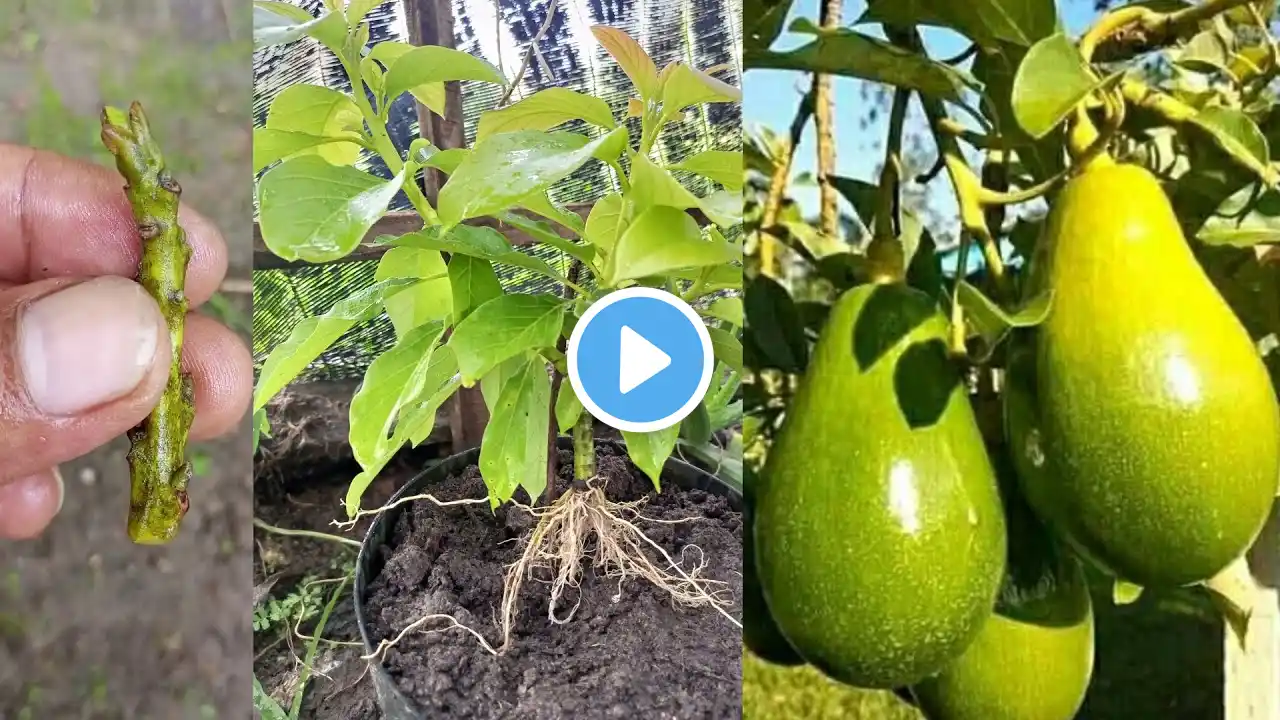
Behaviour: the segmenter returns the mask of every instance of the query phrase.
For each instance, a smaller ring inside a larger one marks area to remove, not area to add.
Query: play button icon
[[[649,432],[672,427],[691,413],[708,390],[715,361],[708,332],[695,311],[677,296],[654,288],[634,287],[610,293],[590,306],[575,326],[567,347],[569,381],[585,409],[598,419],[617,429],[635,432]]]
[[[671,357],[626,325],[621,327],[620,348],[619,391],[625,395],[656,375],[671,364]]]

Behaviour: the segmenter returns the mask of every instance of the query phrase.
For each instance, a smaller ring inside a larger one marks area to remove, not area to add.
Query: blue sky
[[[875,170],[882,160],[884,138],[887,132],[887,112],[882,112],[877,120],[865,129],[858,127],[865,113],[860,110],[862,81],[850,78],[834,78],[837,174],[875,182]],[[748,129],[764,126],[785,133],[793,117],[798,99],[809,86],[809,76],[791,71],[752,69],[744,75],[744,123]],[[943,29],[925,28],[921,30],[930,54],[935,57],[953,56],[966,48],[969,41],[957,34]],[[1059,14],[1068,33],[1077,37],[1095,15],[1089,0],[1058,0]],[[813,127],[810,123],[796,159],[795,172],[813,171],[817,162]],[[937,207],[947,215],[953,214],[955,205],[944,175],[929,185]],[[799,17],[818,20],[820,0],[795,0],[786,24]],[[818,194],[816,187],[796,187],[791,194],[807,211],[816,213]],[[785,50],[805,44],[813,37],[784,32],[772,47],[776,50]],[[843,11],[844,24],[849,25],[864,13],[866,5],[865,0],[846,0]],[[914,102],[906,132],[922,132],[926,129]],[[880,37],[879,26],[867,25],[863,31]]]

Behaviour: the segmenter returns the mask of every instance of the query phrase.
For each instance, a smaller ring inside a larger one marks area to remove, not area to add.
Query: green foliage
[[[377,240],[388,247],[373,284],[300,325],[265,361],[254,397],[258,410],[350,328],[386,312],[396,327],[398,343],[371,363],[351,407],[351,444],[363,469],[347,489],[346,508],[353,515],[366,488],[398,449],[426,439],[439,406],[459,387],[480,384],[492,416],[481,445],[480,468],[495,508],[521,489],[536,499],[545,487],[550,422],[567,432],[583,410],[567,381],[553,398],[548,367],[565,372],[560,342],[590,303],[612,290],[639,284],[668,287],[693,302],[715,291],[741,289],[742,247],[712,228],[704,233],[686,210],[698,209],[722,228],[734,227],[742,217],[740,153],[713,150],[661,165],[650,156],[662,130],[698,104],[740,101],[741,90],[680,62],[659,70],[637,42],[614,28],[596,27],[591,30],[636,85],[640,135],[633,139],[603,99],[553,88],[482,115],[474,147],[441,150],[420,139],[402,154],[386,133],[387,104],[406,91],[435,111],[443,112],[443,82],[465,80],[505,85],[505,78],[487,62],[455,50],[382,42],[364,52],[369,32],[361,21],[369,3],[354,3],[339,26],[337,9],[313,19],[271,3],[255,4],[255,38],[260,48],[313,36],[337,55],[357,92],[350,95],[312,86],[294,86],[280,94],[271,106],[254,167],[264,170],[258,186],[263,237],[269,249],[286,259],[325,263],[353,251],[402,190],[425,222],[422,231]],[[585,221],[551,201],[548,191],[583,167],[598,162],[611,170],[621,192],[605,195]],[[583,273],[573,282],[549,263],[513,247],[502,233],[465,222],[484,215],[508,223],[580,263]],[[722,301],[708,308],[718,357],[731,368],[742,369],[742,304]],[[679,425],[665,431],[626,436],[630,457],[655,483],[675,446]],[[511,266],[553,278],[574,294],[504,294],[495,268]],[[421,193],[414,177],[426,167],[448,175],[434,208]],[[387,181],[352,167],[361,147],[379,154],[395,176]],[[724,187],[701,197],[682,185],[674,170]],[[717,398],[716,422],[733,416],[731,396]],[[591,125],[585,134],[556,129],[578,119]],[[531,212],[546,221],[515,214],[516,209]],[[735,380],[717,387],[738,390]]]

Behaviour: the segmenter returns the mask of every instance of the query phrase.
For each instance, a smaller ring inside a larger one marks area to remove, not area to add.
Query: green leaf
[[[860,22],[880,22],[896,26],[929,25],[945,27],[958,31],[985,48],[995,47],[1000,40],[1026,47],[1054,32],[1057,24],[1057,15],[1053,0],[976,0],[962,4],[949,0],[873,0]]]
[[[363,116],[350,96],[325,87],[307,84],[295,84],[287,87],[272,101],[265,124],[267,129],[330,138],[350,133],[359,133],[363,127]],[[315,154],[336,165],[351,165],[359,156],[360,146],[349,141],[321,145],[300,152]]]
[[[1076,47],[1064,33],[1057,33],[1038,42],[1028,51],[1013,80],[1011,101],[1013,113],[1020,127],[1032,138],[1041,138],[1058,126],[1075,108],[1097,89],[1119,80],[1119,74],[1097,81]]]
[[[676,63],[668,73],[663,84],[662,110],[665,117],[675,117],[684,109],[692,105],[706,103],[725,103],[740,102],[742,98],[742,89],[730,85],[681,63]]]
[[[460,384],[452,351],[446,346],[436,347],[420,376],[416,370],[405,390],[412,390],[413,394],[403,399],[397,414],[393,437],[379,446],[375,454],[352,481],[348,488],[344,503],[349,517],[354,517],[360,509],[362,496],[372,482],[408,439],[416,446],[428,437],[434,428],[437,409],[456,391]]]
[[[331,143],[352,144],[344,140],[359,136],[347,132],[338,137],[324,137],[298,132],[278,130],[267,128],[253,128],[253,161],[255,174],[275,162],[298,154],[303,151]]]
[[[1012,104],[1012,90],[1018,69],[1026,54],[1026,48],[1007,45],[998,52],[978,53],[970,69],[974,76],[984,87],[983,93],[985,101],[980,104],[984,115],[1006,136],[1011,147],[1017,147],[1017,158],[1036,182],[1046,181],[1064,168],[1065,162],[1064,143],[1060,131],[1050,132],[1037,141],[1026,134],[1018,123]]]
[[[315,156],[301,156],[286,161],[269,170],[259,182],[260,226],[264,242],[271,251],[283,259],[322,263],[343,257],[355,249],[366,234],[383,214],[403,183],[408,164],[395,178],[388,181],[350,167],[335,166]]]
[[[700,446],[711,441],[712,430],[705,397],[680,424],[679,438]]]
[[[1173,55],[1175,64],[1193,71],[1209,73],[1218,72],[1229,72],[1234,53],[1219,29],[1212,27],[1195,35],[1182,47],[1174,51]]]
[[[584,408],[571,383],[566,380],[561,383],[558,395],[556,399],[555,412],[559,433],[569,433],[581,415]]]
[[[416,447],[427,439],[435,428],[437,410],[461,387],[461,377],[458,371],[456,356],[447,345],[437,346],[432,356],[420,397],[426,399],[410,404],[402,413],[402,420],[398,421],[397,432],[403,427],[412,445]]]
[[[446,318],[452,313],[452,295],[447,266],[438,251],[407,247],[394,247],[382,255],[375,273],[375,282],[394,277],[417,278],[425,281],[386,300],[385,307],[398,336],[403,337],[411,330],[427,322]]]
[[[478,307],[468,317],[457,325],[448,343],[457,356],[463,384],[468,387],[498,364],[525,351],[555,346],[562,326],[565,303],[560,297],[551,294],[521,295],[500,295]]]
[[[336,303],[325,314],[305,319],[298,323],[285,341],[273,348],[263,363],[255,389],[253,407],[255,411],[265,406],[270,399],[291,382],[331,345],[354,325],[371,319],[380,313],[386,298],[415,284],[418,280],[398,278],[381,282],[358,291]]]
[[[393,428],[402,409],[415,400],[423,390],[434,349],[444,331],[443,323],[437,321],[415,327],[395,345],[372,361],[365,372],[359,389],[352,398],[349,413],[350,424],[349,439],[353,455],[363,468],[369,469],[389,450],[397,450],[404,441],[403,437],[392,447]]]
[[[443,117],[445,113],[446,91],[444,81],[436,81],[409,88],[408,92],[416,99],[437,115]],[[377,44],[372,47],[368,57],[381,63],[388,68],[402,56],[416,47],[407,43],[389,41],[385,41]],[[385,75],[382,84],[385,98],[386,80]]]
[[[707,328],[710,336],[715,357],[736,372],[742,373],[744,369],[743,358],[743,348],[741,342],[731,332],[718,328]]]
[[[740,328],[744,326],[744,308],[742,299],[738,297],[727,297],[715,300],[702,314],[722,320],[730,325]]]
[[[744,198],[741,192],[732,192],[725,190],[720,190],[698,200],[698,206],[708,218],[717,225],[727,230],[735,227],[741,224],[743,217],[743,208]]]
[[[1249,247],[1260,244],[1280,244],[1280,192],[1269,190],[1259,194],[1257,185],[1251,185],[1239,191],[1226,200],[1205,223],[1196,234],[1197,239],[1209,245],[1225,245],[1237,247]]]
[[[743,296],[747,323],[745,333],[748,346],[756,350],[753,365],[758,368],[776,368],[785,372],[796,373],[801,372],[807,364],[808,350],[800,314],[792,298],[785,288],[777,282],[763,275],[759,275],[749,283]]]
[[[492,369],[480,379],[480,387],[487,411],[492,415],[500,398],[501,390],[507,380],[514,376],[522,368],[528,357],[528,353],[522,353],[506,360]]]
[[[487,260],[524,268],[555,279],[560,279],[560,275],[543,260],[512,248],[504,236],[493,228],[464,225],[456,225],[441,236],[441,228],[432,226],[397,238],[379,239],[397,246],[418,247],[456,254],[465,254]]]
[[[672,170],[681,170],[693,173],[718,183],[728,190],[740,192],[744,183],[745,175],[743,168],[743,157],[741,152],[708,150],[696,154],[671,167]]]
[[[278,702],[266,692],[255,674],[253,679],[252,702],[254,707],[264,720],[289,720],[288,716]]]
[[[597,149],[616,133],[626,133],[626,127],[620,127],[609,134],[590,141],[585,136],[569,133],[547,133],[527,130],[494,135],[478,143],[451,175],[439,194],[437,211],[443,224],[453,225],[465,219],[506,210],[537,191],[543,190],[572,173],[589,160]]]
[[[449,282],[452,294],[453,324],[461,323],[473,309],[504,293],[501,284],[490,261],[459,253],[452,256],[448,264]]]
[[[781,33],[787,16],[794,0],[746,0],[741,14],[744,19],[743,35],[744,50],[747,54],[767,50]]]
[[[1138,585],[1121,580],[1115,580],[1113,587],[1113,603],[1118,606],[1131,604],[1137,601],[1143,592],[1143,587]]]
[[[766,51],[745,53],[744,64],[745,68],[797,70],[846,76],[914,90],[944,99],[956,101],[976,83],[963,72],[922,55],[846,28],[822,31],[809,20],[800,19],[792,24],[791,31],[817,35],[815,40],[798,48],[782,52]]]
[[[1250,117],[1238,110],[1221,106],[1210,106],[1200,110],[1190,121],[1194,125],[1200,127],[1210,135],[1220,148],[1246,167],[1258,174],[1269,186],[1276,183],[1276,174],[1269,164],[1269,144],[1259,127]]]
[[[607,287],[615,287],[622,281],[663,274],[674,269],[726,264],[741,259],[740,249],[727,243],[704,240],[694,219],[677,208],[661,205],[656,205],[643,212],[626,228],[609,258],[605,282]]]
[[[640,45],[622,30],[606,26],[597,25],[591,27],[591,32],[596,39],[616,61],[633,83],[642,97],[648,99],[655,99],[659,90],[657,69],[653,61]]]
[[[382,4],[385,0],[351,0],[346,9],[346,16],[350,27],[354,27],[358,25],[370,11]]]
[[[546,486],[549,421],[550,383],[545,361],[534,355],[504,385],[483,437],[479,460],[481,474],[489,490],[491,506],[495,507],[511,499],[518,487],[523,487],[534,500],[541,495]]]
[[[622,431],[628,454],[634,464],[650,478],[656,490],[661,491],[661,474],[666,461],[673,451],[681,425],[677,424],[663,430],[644,433]]]
[[[965,310],[966,316],[974,330],[984,337],[992,347],[1012,329],[1033,327],[1042,323],[1048,316],[1052,307],[1053,293],[1051,289],[1037,295],[1026,302],[1018,311],[1011,313],[1005,310],[967,282],[961,280],[957,287],[958,301]]]
[[[579,215],[559,205],[550,199],[546,191],[536,191],[518,202],[519,206],[545,218],[555,221],[579,234],[584,230],[584,221]]]
[[[612,250],[623,228],[623,217],[624,197],[616,192],[603,197],[594,204],[587,219],[583,238],[603,251],[608,252]]]
[[[423,163],[424,166],[430,167],[441,170],[447,175],[452,174],[468,155],[471,150],[462,148],[449,148],[451,149],[439,150],[430,155]]]
[[[340,15],[335,17],[333,13],[323,13],[315,18],[305,10],[285,2],[275,2],[267,0],[255,0],[253,7],[253,37],[255,50],[277,45],[287,44],[307,36],[317,37],[328,44],[337,42],[340,36],[334,24],[341,24]]]
[[[478,81],[505,85],[505,79],[501,72],[489,62],[464,52],[439,46],[429,45],[414,48],[402,54],[391,63],[385,78],[386,99],[393,101],[403,93],[424,85],[454,81]]]
[[[583,245],[560,235],[557,231],[544,221],[531,219],[515,213],[503,213],[498,217],[504,222],[523,231],[541,242],[552,246],[589,265],[594,261],[596,251],[594,247],[587,245]],[[574,213],[568,213],[579,218],[579,225],[582,219]]]
[[[480,117],[476,137],[477,142],[493,134],[521,130],[547,130],[568,121],[578,119],[611,130],[618,127],[605,100],[563,88],[547,88],[505,108],[482,113]]]

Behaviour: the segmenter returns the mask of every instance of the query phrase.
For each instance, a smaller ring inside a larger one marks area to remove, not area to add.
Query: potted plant
[[[356,601],[385,712],[402,717],[474,702],[480,688],[493,701],[487,713],[564,713],[566,680],[582,680],[580,714],[601,716],[620,703],[678,714],[715,712],[716,703],[737,705],[736,690],[723,697],[695,697],[677,676],[646,687],[642,704],[630,699],[635,663],[674,653],[737,688],[741,518],[736,494],[722,483],[670,457],[682,426],[649,433],[622,432],[622,443],[596,442],[591,419],[567,381],[564,342],[589,304],[614,289],[638,285],[665,288],[702,309],[721,365],[717,387],[735,383],[742,364],[740,300],[712,296],[741,288],[741,246],[721,233],[741,220],[741,153],[706,150],[665,168],[650,157],[662,130],[702,103],[739,101],[741,91],[687,65],[675,62],[659,70],[637,42],[615,28],[593,27],[593,34],[625,71],[638,92],[621,124],[602,99],[554,87],[482,115],[473,148],[442,150],[419,138],[403,154],[385,131],[390,103],[407,91],[435,112],[443,112],[443,83],[466,80],[506,84],[500,71],[482,59],[444,47],[368,42],[367,2],[329,8],[318,19],[283,3],[257,2],[259,45],[312,36],[336,55],[357,91],[350,95],[318,86],[291,85],[274,100],[264,128],[255,130],[255,169],[269,168],[259,181],[260,225],[266,246],[286,260],[328,262],[354,250],[397,193],[404,192],[424,222],[422,231],[377,240],[386,247],[373,285],[357,289],[324,314],[302,322],[263,362],[253,402],[257,411],[350,328],[386,312],[396,330],[397,344],[372,361],[352,402],[350,443],[363,471],[352,480],[345,502],[348,518],[380,512],[362,551]],[[426,439],[441,405],[459,389],[479,385],[491,415],[480,448],[452,457],[413,481],[385,508],[361,510],[361,495],[398,450]],[[553,203],[548,190],[591,161],[612,167],[616,189],[597,201],[585,219]],[[465,222],[484,215],[513,226],[574,259],[568,274],[518,250],[495,228]],[[516,267],[554,279],[562,293],[504,292],[494,265]],[[414,178],[429,167],[449,175],[433,206]],[[704,443],[711,426],[704,406],[683,422],[686,438]],[[674,169],[703,177],[725,188],[699,197],[672,175]],[[389,180],[352,167],[362,148],[380,156],[392,176]],[[589,133],[549,131],[567,121],[583,121]],[[689,211],[697,210],[715,225],[703,231]]]

